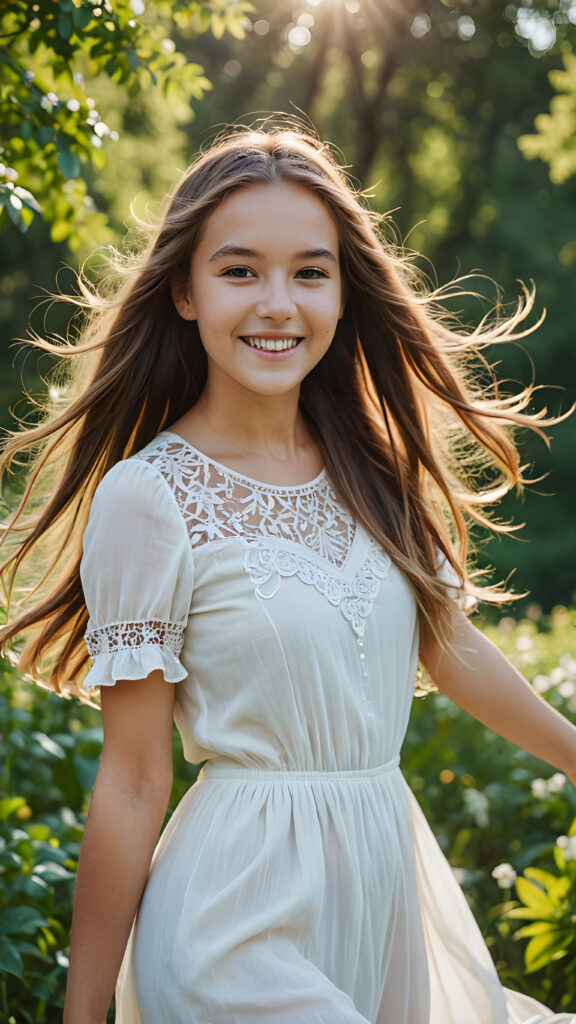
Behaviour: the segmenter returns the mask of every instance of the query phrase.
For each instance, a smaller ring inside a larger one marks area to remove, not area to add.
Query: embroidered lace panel
[[[150,620],[134,622],[120,621],[85,633],[85,640],[89,655],[93,658],[99,655],[112,654],[124,650],[138,648],[143,646],[154,645],[170,648],[177,657],[180,653],[184,638],[185,627],[181,624],[158,620]]]
[[[354,519],[339,501],[327,477],[323,475],[302,486],[282,487],[258,483],[217,464],[184,442],[165,436],[134,457],[148,461],[162,474],[170,487],[186,524],[193,547],[220,540],[241,536],[247,543],[245,567],[255,585],[258,598],[270,598],[276,593],[282,577],[297,575],[300,580],[315,587],[333,605],[338,607],[357,635],[361,636],[378,590],[379,582],[390,570],[390,558],[371,540],[363,565],[351,578],[345,579],[341,574],[351,549],[356,529]],[[306,549],[324,561],[324,566],[319,565],[316,558],[306,556]],[[298,553],[288,543],[282,548],[282,541],[299,545]]]
[[[343,568],[356,532],[353,517],[341,506],[325,475],[303,486],[283,487],[257,483],[213,462],[194,449],[176,440],[161,439],[135,458],[145,458],[160,471],[169,484],[186,523],[193,547],[212,541],[238,537],[253,541],[266,536],[303,545],[337,568]]]
[[[282,577],[297,575],[301,581],[312,585],[335,606],[339,606],[344,617],[358,636],[363,636],[365,623],[372,609],[379,585],[379,581],[387,575],[390,565],[390,558],[372,541],[362,567],[349,582],[324,570],[304,556],[299,556],[291,552],[268,547],[265,540],[261,539],[248,547],[245,558],[245,567],[256,586],[256,592],[259,597],[270,598],[276,593]]]

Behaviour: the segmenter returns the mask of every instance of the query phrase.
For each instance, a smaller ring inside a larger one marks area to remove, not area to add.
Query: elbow
[[[170,797],[173,780],[173,771],[172,762],[163,764],[153,764],[149,762],[145,765],[119,763],[103,756],[96,782],[96,788],[112,790],[119,796],[130,802],[150,804],[165,813]]]

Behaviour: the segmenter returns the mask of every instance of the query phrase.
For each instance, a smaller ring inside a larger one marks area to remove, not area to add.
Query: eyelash
[[[320,268],[314,267],[305,267],[298,271],[299,274],[306,271],[312,271],[319,277],[308,277],[302,279],[306,280],[317,280],[323,278],[327,278],[328,274]],[[233,272],[238,270],[245,271],[250,269],[240,265],[232,267],[228,268],[222,273],[223,277],[229,276],[241,280],[248,280],[248,277],[238,276]]]

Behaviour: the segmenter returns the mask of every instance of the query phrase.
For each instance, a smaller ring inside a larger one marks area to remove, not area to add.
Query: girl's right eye
[[[248,268],[244,266],[235,266],[226,269],[221,276],[227,276],[239,279],[246,279],[248,275],[252,275],[252,271]]]

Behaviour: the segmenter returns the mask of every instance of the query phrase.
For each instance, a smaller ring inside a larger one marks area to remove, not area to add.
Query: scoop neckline
[[[189,449],[206,462],[213,465],[225,473],[258,487],[278,491],[299,491],[312,488],[322,482],[326,476],[326,470],[325,466],[311,481],[300,484],[273,484],[261,481],[239,472],[207,455],[178,433],[168,430],[163,430],[158,437],[167,436],[173,438]]]

